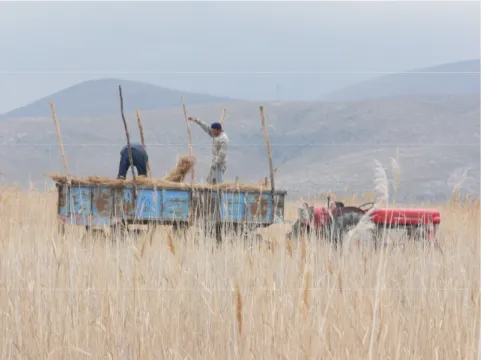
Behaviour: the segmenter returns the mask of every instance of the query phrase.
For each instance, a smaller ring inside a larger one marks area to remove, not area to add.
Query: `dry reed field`
[[[350,359],[476,359],[479,353],[480,305],[480,201],[433,205],[442,211],[440,234],[441,252],[414,244],[401,248],[380,247],[377,251],[364,247],[347,246],[341,253],[322,242],[311,239],[289,245],[285,243],[284,235],[291,225],[276,225],[260,231],[271,246],[252,247],[227,239],[220,248],[214,248],[215,241],[190,228],[186,239],[171,236],[166,228],[158,228],[153,236],[142,235],[135,241],[128,240],[113,244],[100,237],[88,237],[82,240],[83,228],[69,228],[65,235],[58,234],[55,193],[23,192],[5,188],[1,197],[0,255],[1,359]],[[296,205],[288,204],[285,217],[292,220],[296,213]],[[365,202],[355,199],[341,199],[350,203]]]

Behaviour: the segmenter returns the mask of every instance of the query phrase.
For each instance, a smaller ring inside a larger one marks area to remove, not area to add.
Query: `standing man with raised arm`
[[[224,132],[220,123],[216,122],[211,124],[211,127],[203,121],[198,118],[189,117],[188,120],[192,121],[198,124],[209,136],[213,138],[212,155],[212,162],[207,180],[209,184],[221,184],[223,181],[223,176],[226,170],[227,158],[227,151],[229,139],[225,132]]]

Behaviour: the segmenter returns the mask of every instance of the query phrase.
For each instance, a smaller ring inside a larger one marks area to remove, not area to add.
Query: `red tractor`
[[[309,206],[306,202],[299,209],[299,215],[291,230],[287,235],[287,239],[298,239],[302,233],[309,233],[313,232],[319,238],[326,238],[336,245],[341,243],[344,237],[351,229],[355,228],[365,215],[372,223],[372,228],[374,244],[377,248],[379,236],[384,230],[399,229],[404,229],[409,237],[418,239],[423,238],[427,240],[432,244],[437,245],[436,233],[440,223],[440,211],[432,209],[390,208],[374,208],[374,202],[365,203],[359,206],[346,206],[341,202],[330,201],[328,197],[328,206]]]

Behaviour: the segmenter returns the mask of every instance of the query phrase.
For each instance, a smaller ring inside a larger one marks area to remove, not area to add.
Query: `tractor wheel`
[[[432,247],[437,250],[440,250],[440,246],[439,246],[438,242],[433,239],[428,238],[428,236],[427,232],[428,232],[427,228],[426,228],[422,226],[412,226],[407,228],[407,234],[410,241],[418,244],[422,244],[425,248],[427,246]]]
[[[390,229],[390,228],[383,224],[378,224],[380,225],[377,225],[373,232],[373,246],[375,251],[377,251],[380,246],[386,246],[387,240],[384,235],[387,234]]]
[[[412,225],[414,226],[409,226],[407,229],[407,234],[411,241],[413,241],[417,243],[419,243],[426,239],[424,228],[420,226],[418,226]]]
[[[336,219],[335,219],[328,221],[326,234],[329,244],[331,245],[336,249],[337,249],[342,239],[342,230],[337,224]]]
[[[309,225],[300,224],[302,223],[298,220],[297,220],[292,227],[292,228],[290,232],[286,234],[286,239],[290,241],[292,240],[299,241],[302,237],[303,235],[306,239],[310,234],[311,232],[311,229]]]
[[[360,221],[363,215],[363,213],[353,211],[344,213],[333,218],[330,224],[331,232],[330,240],[334,245],[335,247],[342,246],[343,241],[345,236],[348,232],[356,227]]]

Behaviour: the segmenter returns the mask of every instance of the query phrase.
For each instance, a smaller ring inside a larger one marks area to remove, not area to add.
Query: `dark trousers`
[[[136,167],[138,176],[147,176],[147,164],[148,158],[147,153],[143,150],[139,150],[135,148],[132,148],[133,165]],[[123,177],[125,178],[128,170],[130,166],[129,153],[128,147],[121,152],[121,157],[119,167],[118,178]]]

